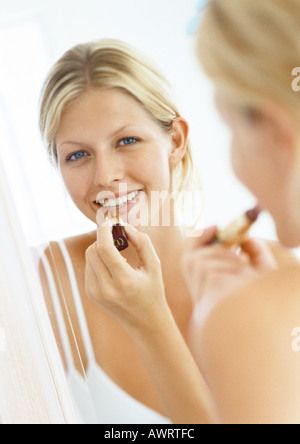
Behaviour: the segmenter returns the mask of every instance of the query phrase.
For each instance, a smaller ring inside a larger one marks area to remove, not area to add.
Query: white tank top
[[[56,318],[65,354],[68,369],[67,373],[67,377],[71,392],[80,422],[84,424],[171,424],[171,421],[157,412],[141,403],[128,394],[112,381],[96,362],[93,348],[85,315],[75,274],[71,259],[65,244],[63,241],[58,241],[67,268],[80,327],[82,337],[88,360],[88,366],[86,371],[85,378],[79,373],[75,366],[72,352],[60,304],[57,290],[52,271],[43,249],[39,248],[40,255],[48,280]]]

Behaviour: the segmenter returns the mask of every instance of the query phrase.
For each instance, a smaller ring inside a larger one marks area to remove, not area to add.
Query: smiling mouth
[[[121,197],[119,197],[115,199],[105,199],[97,201],[95,202],[102,208],[104,208],[108,210],[111,209],[115,209],[115,208],[119,209],[126,206],[129,203],[135,199],[141,191],[140,190],[138,191],[134,191],[128,194]]]

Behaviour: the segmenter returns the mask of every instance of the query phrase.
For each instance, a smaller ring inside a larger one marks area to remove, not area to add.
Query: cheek
[[[280,173],[274,169],[274,165],[270,164],[270,154],[264,142],[260,140],[256,140],[252,137],[245,137],[245,140],[238,140],[233,138],[231,150],[231,157],[233,169],[235,174],[240,181],[257,199],[261,206],[270,212],[274,218],[277,201],[281,198],[282,190],[282,182],[280,178]],[[274,174],[278,178],[274,182]]]
[[[160,154],[160,156],[159,160],[156,165],[154,165],[153,171],[154,175],[153,178],[155,182],[157,185],[157,190],[162,190],[169,191],[170,187],[171,179],[170,165],[169,164],[168,155],[164,156]]]
[[[238,128],[233,131],[231,147],[231,161],[234,172],[238,179],[252,192],[257,195],[265,183],[266,175],[264,160],[261,155],[261,149],[259,140],[255,131],[251,131],[248,126],[246,130],[241,123]]]
[[[253,170],[252,165],[252,161],[251,157],[247,153],[247,148],[242,142],[237,139],[233,137],[231,145],[231,162],[233,170],[236,176],[244,185],[249,186],[252,182],[251,178]]]
[[[265,195],[268,187],[268,177],[266,169],[262,162],[261,163],[255,153],[251,147],[240,147],[232,147],[231,156],[233,169],[236,176],[239,180],[253,195],[257,197],[261,204],[267,199]]]
[[[134,170],[139,173],[140,181],[144,181],[145,185],[147,185],[153,190],[158,190],[164,189],[168,190],[170,181],[169,167],[169,163],[168,150],[164,147],[158,146],[153,148],[146,153],[145,153],[138,159],[134,162]]]
[[[87,181],[85,176],[77,172],[74,175],[74,171],[68,171],[64,170],[66,171],[61,171],[61,175],[65,186],[71,198],[76,205],[80,207],[80,203],[85,197],[87,192],[88,186]]]

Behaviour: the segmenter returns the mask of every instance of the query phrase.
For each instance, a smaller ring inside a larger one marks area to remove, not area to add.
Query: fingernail
[[[128,224],[127,223],[125,227],[127,230],[128,228],[130,232],[131,229],[131,231],[135,231],[136,233],[137,229],[132,225]]]
[[[114,220],[112,219],[110,219],[105,221],[99,226],[102,227],[108,226],[112,227],[114,224]]]

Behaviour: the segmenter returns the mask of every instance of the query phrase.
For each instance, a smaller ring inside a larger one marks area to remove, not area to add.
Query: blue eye
[[[71,155],[66,159],[69,161],[75,161],[80,159],[86,156],[87,155],[86,153],[82,151],[79,151]]]
[[[119,145],[123,146],[125,145],[129,145],[133,144],[138,141],[136,138],[135,138],[129,137],[131,138],[126,138],[122,139],[119,143]]]

